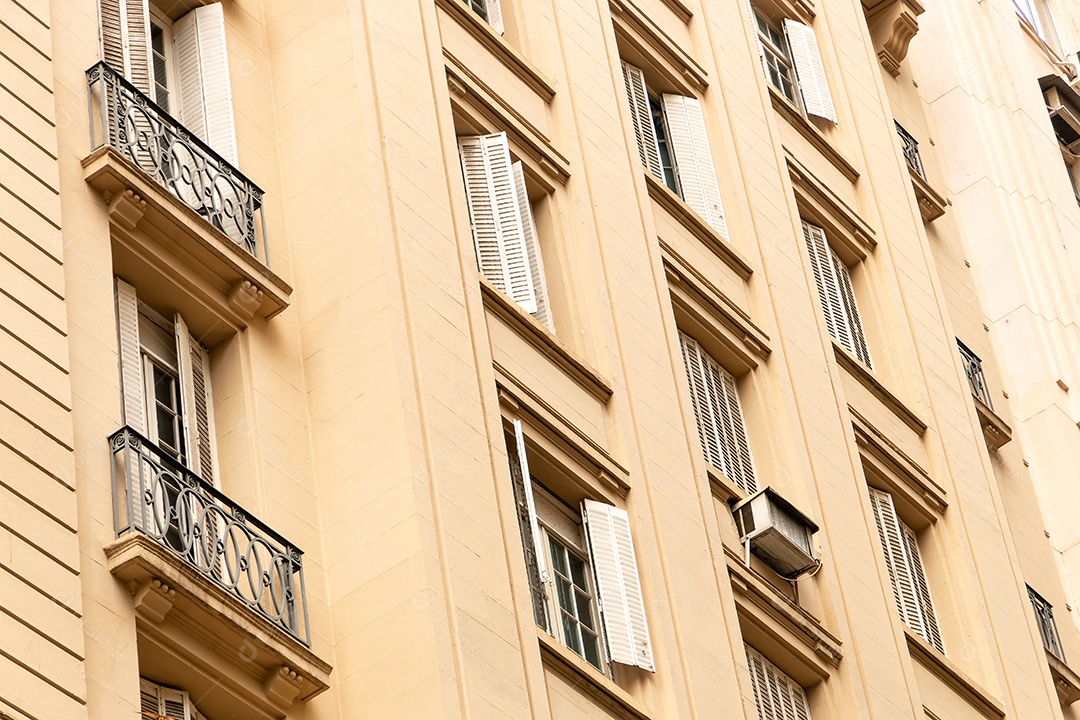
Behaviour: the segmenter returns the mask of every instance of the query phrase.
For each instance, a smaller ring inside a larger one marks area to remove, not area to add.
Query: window
[[[622,68],[640,159],[650,173],[677,194],[695,211],[723,236],[728,237],[721,201],[719,187],[700,103],[696,98],[667,93],[660,95],[650,93],[642,70],[623,61]]]
[[[230,80],[228,70],[224,12],[219,2],[197,7],[173,22],[163,13],[139,0],[100,0],[102,57],[135,86],[233,165],[237,165],[237,156]]]
[[[494,30],[500,34],[504,32],[500,0],[465,0],[466,4],[478,15],[490,24]]]
[[[939,651],[944,652],[943,643],[921,558],[917,537],[910,527],[900,519],[891,494],[872,487],[869,490],[871,503],[897,605],[901,618],[907,626]]]
[[[1061,640],[1056,625],[1051,604],[1031,587],[1026,585],[1029,598],[1034,610],[1038,628],[1043,645],[1046,650],[1063,662],[1066,662]]]
[[[783,31],[756,7],[753,11],[758,31],[758,49],[765,74],[769,82],[786,98],[809,115],[837,123],[837,119],[820,52],[813,29],[805,24],[789,19],[783,19]]]
[[[747,644],[745,647],[759,720],[811,720],[809,705],[804,689],[794,680],[766,659],[763,655]]]
[[[212,396],[209,369],[209,353],[188,331],[182,317],[177,314],[171,321],[137,300],[135,288],[117,278],[117,304],[125,423],[155,444],[165,453],[209,483],[216,483],[213,430]]]
[[[734,377],[705,352],[698,342],[685,333],[680,333],[680,343],[687,374],[699,436],[706,459],[747,493],[757,492],[757,481],[736,384]]]
[[[1058,50],[1060,46],[1055,26],[1047,0],[1014,0],[1014,6],[1016,13],[1032,27],[1040,38],[1054,49]]]
[[[655,671],[645,611],[628,514],[617,507],[587,499],[582,502],[579,512],[545,489],[531,476],[522,423],[514,420],[514,436],[507,441],[518,518],[528,572],[535,619],[538,625],[603,673],[612,662]]]
[[[140,678],[140,718],[158,720],[162,718],[166,720],[208,720],[195,706],[187,692],[156,684],[144,678]]]
[[[522,162],[512,162],[507,135],[503,133],[458,138],[458,143],[473,237],[480,270],[489,281],[542,323],[553,329],[547,299],[547,290],[532,208],[528,196]]]
[[[849,269],[829,245],[823,228],[804,221],[802,225],[821,304],[829,333],[840,345],[853,354],[868,368],[873,367],[853,289]]]

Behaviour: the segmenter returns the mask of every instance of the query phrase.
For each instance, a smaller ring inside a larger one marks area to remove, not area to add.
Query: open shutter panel
[[[655,672],[654,662],[628,516],[625,511],[603,503],[587,500],[582,504],[592,568],[595,578],[609,656],[612,661]]]
[[[844,317],[851,340],[851,346],[847,348],[852,351],[867,367],[871,367],[871,360],[858,308],[856,302],[848,268],[839,257],[830,248],[830,253],[837,283],[844,306]]]
[[[510,449],[510,467],[514,488],[515,501],[518,509],[518,519],[526,560],[534,611],[534,617],[538,625],[546,630],[551,630],[547,616],[544,588],[548,580],[542,536],[540,532],[531,476],[528,465],[522,422],[515,419],[514,424],[515,443]]]
[[[481,271],[493,284],[512,298],[529,313],[537,312],[537,302],[532,270],[529,266],[521,208],[515,186],[507,138],[505,132],[491,135],[463,138],[458,140],[474,237]]]
[[[639,68],[622,61],[622,68],[625,86],[631,111],[631,115],[640,158],[643,165],[653,176],[663,182],[664,176],[656,133],[652,118],[647,89],[643,73]]]
[[[147,680],[140,678],[140,711],[143,717],[148,718],[158,718],[162,711],[160,704],[159,686]]]
[[[517,197],[521,214],[528,267],[531,273],[537,308],[533,315],[541,323],[553,330],[553,326],[546,295],[546,281],[532,210],[527,191],[522,163],[518,161],[512,167]]]
[[[692,404],[703,451],[708,462],[722,468],[723,462],[718,430],[712,404],[703,352],[697,342],[684,333],[680,333],[680,342],[691,392]]]
[[[209,352],[190,334],[182,317],[178,313],[174,319],[174,323],[182,398],[182,417],[186,437],[189,468],[208,483],[218,485],[214,464],[212,413],[212,398],[209,380]]]
[[[923,626],[921,634],[926,641],[940,651],[944,652],[943,642],[923,566],[916,536],[912,530],[905,524],[900,521],[904,544],[909,560]]]
[[[500,0],[486,0],[487,19],[490,26],[497,32],[501,34],[505,32],[503,17]]]
[[[819,49],[813,29],[805,24],[789,19],[785,19],[784,28],[796,73],[805,108],[808,114],[837,123],[837,119],[826,77]]]
[[[731,374],[712,361],[719,373],[724,395],[724,406],[726,410],[726,422],[731,428],[731,440],[727,448],[729,471],[737,484],[748,493],[754,493],[757,489],[756,477],[743,415],[740,404],[735,379]]]
[[[99,29],[101,58],[117,71],[121,73],[138,89],[147,95],[151,94],[149,32],[149,9],[147,0],[99,0]]]
[[[192,720],[189,709],[189,703],[188,696],[186,692],[162,686],[159,690],[161,701],[162,713],[166,720]]]
[[[727,238],[727,229],[723,213],[718,182],[709,144],[700,102],[695,98],[665,93],[662,98],[665,117],[679,186],[684,200],[723,236]]]
[[[829,246],[823,228],[803,221],[802,226],[809,253],[823,312],[825,316],[828,332],[845,348],[853,348],[851,335],[836,276],[836,270],[832,260],[832,252]]]
[[[186,127],[204,141],[231,164],[238,165],[230,79],[229,75],[223,9],[219,2],[193,9],[174,24],[173,35],[180,83],[181,107],[180,116]]]
[[[123,26],[123,0],[99,0],[99,25],[101,58],[116,70],[127,75],[126,53]]]
[[[751,24],[751,32],[754,38],[754,42],[762,68],[763,74],[767,81],[769,77],[769,71],[764,48],[759,34],[757,12],[753,5],[752,0],[746,0],[746,4],[749,10],[749,16]]]
[[[879,532],[894,593],[901,619],[911,628],[922,635],[922,622],[918,606],[917,593],[905,546],[900,522],[896,512],[892,497],[889,493],[873,488],[869,488]]]
[[[117,314],[121,378],[125,424],[144,436],[147,434],[146,408],[139,329],[138,303],[135,288],[118,278],[116,282],[117,298]]]

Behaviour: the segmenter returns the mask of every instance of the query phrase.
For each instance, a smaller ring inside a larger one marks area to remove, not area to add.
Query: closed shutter
[[[837,274],[836,265],[833,261],[833,252],[829,246],[823,229],[817,226],[804,221],[802,225],[804,236],[811,259],[811,263],[828,332],[844,347],[853,351],[854,345]]]
[[[585,500],[582,509],[593,572],[596,579],[597,592],[610,660],[655,672],[655,667],[628,515],[625,511],[603,503]]]
[[[874,488],[869,488],[871,503],[874,513],[898,610],[904,623],[919,634],[924,636],[924,631],[915,581],[904,537],[903,526],[896,512],[892,496],[888,493]]]
[[[213,412],[209,370],[209,352],[190,334],[182,317],[177,313],[174,323],[182,399],[182,417],[188,453],[188,467],[205,481],[219,487],[214,461]]]
[[[159,690],[159,686],[140,677],[140,709],[141,715],[145,718],[158,718],[161,713]]]
[[[548,623],[545,601],[544,585],[548,578],[531,477],[528,465],[522,424],[520,420],[514,420],[515,443],[510,448],[510,468],[521,536],[527,565],[535,619],[538,625],[546,630],[551,630]]]
[[[785,18],[784,28],[791,54],[792,63],[795,69],[806,112],[811,115],[826,119],[836,123],[837,119],[816,37],[812,28],[799,22]]]
[[[534,273],[528,262],[530,254],[526,238],[523,213],[530,212],[527,203],[524,207],[516,189],[507,136],[504,132],[491,135],[459,138],[459,147],[472,226],[480,270],[491,282],[532,315],[538,311],[537,291],[534,281]]]
[[[727,229],[721,202],[719,187],[700,103],[696,98],[664,93],[662,100],[679,188],[686,203],[700,215],[723,236],[727,238]]]
[[[501,34],[505,32],[503,17],[500,0],[485,0],[487,12],[487,20],[490,26],[497,32]]]
[[[734,377],[709,356],[694,339],[684,333],[680,333],[680,343],[691,391],[692,403],[705,458],[746,492],[755,492],[757,488],[755,471]]]
[[[921,635],[925,640],[939,651],[944,652],[943,642],[936,616],[916,537],[913,531],[901,521],[901,526],[904,544],[912,571],[912,576],[919,604],[919,610],[922,623]]]
[[[749,645],[744,645],[751,676],[753,690],[760,720],[811,720],[809,705],[803,688],[796,682]]]
[[[189,703],[188,696],[186,692],[162,686],[159,689],[161,703],[162,713],[166,720],[192,720],[189,708]]]
[[[664,183],[664,175],[655,128],[649,101],[648,92],[643,72],[639,68],[622,61],[622,70],[640,159],[644,167],[654,176]]]
[[[860,315],[855,298],[848,268],[838,256],[830,249],[834,269],[840,296],[844,306],[844,320],[851,339],[851,344],[848,348],[868,367],[872,367],[871,360]]]
[[[537,320],[552,330],[554,329],[546,295],[546,282],[534,219],[527,191],[522,163],[518,161],[512,167],[518,204],[521,211],[522,225],[527,256],[527,262],[532,278],[537,308],[533,315]]]
[[[233,165],[237,166],[237,152],[223,8],[221,3],[213,3],[193,10],[174,23],[173,36],[180,86],[180,117],[185,126]]]

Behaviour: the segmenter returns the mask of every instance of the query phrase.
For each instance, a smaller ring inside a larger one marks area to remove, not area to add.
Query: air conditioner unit
[[[1067,150],[1074,154],[1080,153],[1080,118],[1074,105],[1067,96],[1070,92],[1052,84],[1043,91],[1052,124],[1060,144]]]
[[[814,555],[811,537],[818,529],[815,523],[768,486],[736,504],[732,510],[741,539],[748,551],[765,561],[776,573],[785,578],[792,579],[818,566],[819,562]]]

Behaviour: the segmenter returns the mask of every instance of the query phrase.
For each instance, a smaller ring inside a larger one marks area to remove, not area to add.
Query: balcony
[[[976,406],[985,439],[990,448],[996,450],[1011,440],[1011,428],[994,412],[992,400],[982,367],[980,358],[961,341],[957,338],[957,343],[964,369]]]
[[[221,292],[221,305],[243,324],[257,315],[268,319],[287,306],[291,288],[271,271],[262,190],[232,165],[103,61],[86,70],[91,152],[83,161],[85,179],[104,197],[114,229],[114,243],[129,251],[120,260],[152,266],[160,273],[173,276],[179,286],[192,271]]]
[[[1028,596],[1033,608],[1039,632],[1058,695],[1062,705],[1067,707],[1080,699],[1080,678],[1067,666],[1063,648],[1050,603],[1029,586],[1027,586]]]
[[[118,539],[105,549],[111,573],[132,588],[137,618],[153,627],[154,636],[169,637],[168,623],[201,636],[208,645],[226,650],[219,655],[230,663],[241,657],[243,670],[253,674],[272,702],[286,708],[296,700],[309,698],[328,687],[329,666],[309,651],[311,643],[303,569],[303,554],[298,548],[172,458],[169,454],[127,426],[110,436],[115,531]]]
[[[912,183],[924,222],[931,222],[944,214],[948,201],[929,185],[919,149],[919,143],[900,123],[894,120],[895,129],[901,140],[903,153],[911,174]]]

